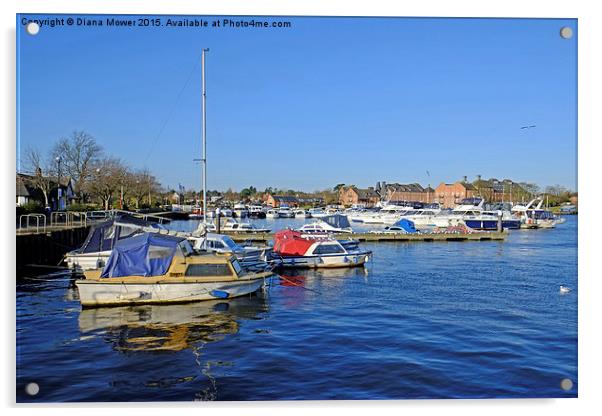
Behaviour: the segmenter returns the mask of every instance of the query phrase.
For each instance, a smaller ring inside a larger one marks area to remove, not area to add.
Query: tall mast
[[[206,148],[206,86],[205,63],[205,52],[209,51],[209,48],[203,48],[202,53],[202,160],[201,158],[202,164],[203,200],[203,219],[204,223],[207,223],[207,171]]]

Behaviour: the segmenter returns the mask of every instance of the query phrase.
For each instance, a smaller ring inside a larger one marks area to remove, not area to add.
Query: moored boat
[[[352,233],[353,231],[346,215],[336,214],[322,217],[316,221],[308,224],[305,224],[296,230],[304,234],[320,234],[343,233]]]
[[[75,281],[80,301],[83,307],[130,304],[161,303],[178,303],[217,299],[228,299],[252,293],[261,288],[272,273],[268,272],[253,273],[243,270],[235,256],[209,253],[205,254],[194,254],[189,242],[183,238],[153,233],[143,233],[117,242],[105,267],[84,272],[85,278]]]
[[[304,238],[300,232],[292,230],[278,231],[274,236],[274,249],[272,255],[281,261],[280,267],[305,268],[333,268],[362,266],[371,257],[371,251],[360,249],[357,244],[342,244],[341,242],[331,238]]]

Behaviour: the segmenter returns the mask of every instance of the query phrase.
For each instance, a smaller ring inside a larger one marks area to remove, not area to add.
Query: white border
[[[296,15],[499,17],[547,17],[579,19],[579,176],[580,206],[579,253],[579,399],[537,400],[476,400],[357,402],[263,402],[187,404],[177,403],[145,405],[143,411],[150,415],[164,415],[167,406],[184,413],[208,411],[232,414],[236,412],[258,411],[264,414],[299,414],[340,411],[358,415],[372,408],[385,414],[418,411],[428,413],[505,415],[516,412],[541,412],[550,415],[587,412],[600,407],[599,391],[600,361],[600,308],[602,292],[595,258],[597,251],[595,207],[602,205],[595,184],[600,175],[600,148],[598,142],[602,137],[599,126],[594,123],[596,115],[600,118],[600,79],[602,72],[600,61],[602,22],[591,2],[579,4],[569,1],[539,1],[511,0],[491,2],[456,0],[425,1],[393,4],[378,0],[361,2],[340,0],[322,1],[252,1],[114,0],[59,0],[51,2],[40,0],[2,2],[3,41],[2,89],[5,95],[2,100],[2,124],[5,132],[3,154],[5,167],[2,171],[3,190],[14,191],[15,151],[15,13],[102,13],[121,14]],[[1,310],[6,313],[6,331],[2,348],[3,369],[2,404],[13,407],[10,412],[30,411],[41,406],[14,406],[15,301],[14,296],[14,214],[11,195],[0,207],[0,217],[4,223],[1,249],[4,272],[1,276],[4,286],[4,304]],[[53,405],[43,410],[52,414],[79,414],[90,405]],[[92,415],[103,415],[114,408],[131,409],[140,405],[97,405],[85,412]]]

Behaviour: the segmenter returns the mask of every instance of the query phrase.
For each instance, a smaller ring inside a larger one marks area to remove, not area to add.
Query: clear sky
[[[201,48],[210,48],[207,58],[208,189],[283,187],[311,191],[344,183],[367,187],[380,181],[436,185],[478,175],[549,185],[560,184],[576,190],[576,140],[577,20],[394,18],[258,18],[269,21],[291,21],[291,28],[89,27],[78,26],[42,27],[38,36],[26,35],[18,15],[17,46],[18,110],[18,150],[31,146],[47,151],[53,142],[77,129],[91,133],[108,153],[120,157],[132,168],[148,167],[165,186],[200,188],[200,166],[192,161],[200,156]],[[572,27],[574,36],[565,40],[558,34],[562,26]],[[25,15],[29,18],[68,17],[62,16]],[[205,16],[208,21],[223,19]]]

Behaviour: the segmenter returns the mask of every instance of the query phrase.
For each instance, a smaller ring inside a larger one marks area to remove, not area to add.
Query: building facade
[[[279,195],[266,194],[265,199],[265,203],[275,208],[278,208],[283,206],[294,207],[299,207],[299,201],[295,196]]]
[[[383,183],[379,183],[380,192],[381,200],[392,203],[411,202],[431,203],[435,202],[435,190],[429,186],[425,189],[419,183],[405,184],[393,183],[389,184]]]
[[[344,206],[361,205],[368,207],[371,207],[377,204],[380,200],[380,196],[372,187],[365,189],[361,189],[354,186],[342,186],[339,190],[339,204]]]
[[[475,186],[465,181],[459,181],[451,184],[445,183],[441,183],[435,190],[435,202],[439,203],[442,208],[452,208],[464,198],[470,198],[478,196]]]

